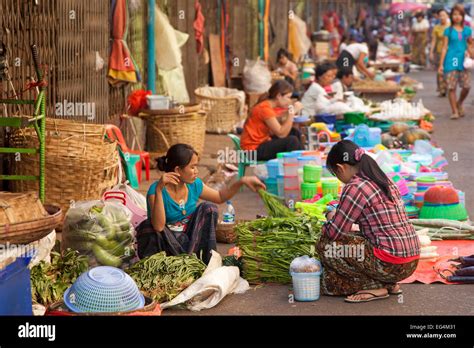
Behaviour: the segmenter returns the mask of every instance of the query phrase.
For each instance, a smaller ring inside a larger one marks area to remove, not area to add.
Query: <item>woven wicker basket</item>
[[[46,217],[30,221],[11,224],[0,225],[0,244],[4,244],[8,243],[13,244],[28,244],[38,240],[44,237],[61,224],[63,219],[63,213],[58,207],[52,206],[45,206],[48,215]]]
[[[10,224],[24,222],[43,218],[49,215],[39,199],[37,192],[18,193],[0,192],[0,225]],[[25,207],[29,207],[26,210]]]
[[[207,112],[206,129],[207,132],[220,134],[223,133],[228,133],[234,131],[236,124],[240,121],[239,110],[239,100],[236,96],[220,97],[212,97],[204,94],[205,89],[210,87],[203,87],[195,89],[196,100],[202,104],[203,109]]]
[[[81,126],[70,121],[71,128],[68,130],[66,121],[57,122],[57,120],[51,123],[55,129],[47,128],[48,134],[46,138],[46,162],[45,203],[58,206],[66,213],[72,200],[73,201],[100,199],[104,191],[111,188],[117,183],[119,172],[119,155],[115,143],[103,138],[102,130],[106,129],[101,125],[87,125]],[[30,175],[37,175],[39,166],[39,157],[35,155],[22,155],[20,161],[13,162],[13,170],[15,174]],[[9,140],[15,147],[38,147],[38,142],[36,135],[30,130],[20,130]],[[13,190],[21,192],[38,190],[38,181],[13,181],[12,186]],[[59,124],[62,128],[57,134]],[[94,134],[94,127],[97,131]]]
[[[191,145],[199,154],[203,153],[204,148],[206,125],[206,113],[197,109],[195,105],[191,110],[196,109],[195,111],[188,111],[188,109],[183,109],[184,113],[180,113],[178,109],[167,110],[168,114],[157,113],[149,114],[145,117],[147,121],[147,143],[148,151],[155,155],[166,153],[169,147],[178,143],[183,143]]]
[[[82,139],[82,141],[89,142],[95,140],[100,143],[104,142],[106,129],[105,130],[105,125],[95,124],[90,124],[78,123],[67,120],[47,118],[46,121],[47,136],[51,135],[55,135],[61,138],[67,138]]]
[[[235,243],[236,239],[236,235],[235,228],[236,225],[242,223],[247,222],[247,220],[237,220],[236,223],[232,224],[226,224],[219,222],[216,229],[216,238],[217,242],[231,244]]]

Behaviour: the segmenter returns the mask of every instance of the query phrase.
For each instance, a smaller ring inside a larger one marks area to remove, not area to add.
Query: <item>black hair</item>
[[[278,60],[282,57],[284,56],[288,58],[289,59],[290,59],[290,55],[288,51],[283,48],[282,48],[278,50],[277,55],[277,60]]]
[[[293,93],[294,89],[293,85],[291,85],[288,81],[284,80],[276,80],[271,87],[268,92],[265,93],[260,96],[257,103],[270,99],[274,99],[276,98],[278,94],[283,95],[291,93]]]
[[[420,17],[424,18],[425,16],[426,15],[422,12],[418,12],[415,14],[415,18],[420,18]]]
[[[175,144],[169,148],[166,155],[161,157],[157,158],[158,170],[165,172],[173,172],[176,167],[184,168],[189,164],[191,160],[193,155],[198,155],[198,154],[193,147],[187,144]]]
[[[333,146],[327,157],[327,168],[334,176],[337,168],[337,164],[348,164],[352,166],[358,166],[360,173],[364,176],[376,183],[379,188],[391,199],[393,199],[390,189],[390,180],[382,170],[373,158],[366,154],[362,155],[359,161],[356,160],[355,152],[360,147],[350,140],[342,140]]]
[[[328,62],[323,62],[323,63],[318,65],[316,68],[315,76],[316,78],[317,79],[322,76],[327,72],[334,69],[337,69],[337,67],[334,63]]]
[[[346,77],[352,75],[353,75],[353,70],[349,68],[341,68],[343,69],[339,69],[337,73],[337,78],[339,79],[343,79],[341,78]]]

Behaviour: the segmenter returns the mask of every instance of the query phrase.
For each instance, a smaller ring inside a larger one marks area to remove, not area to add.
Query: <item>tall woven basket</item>
[[[139,115],[147,120],[147,148],[149,152],[156,156],[167,152],[168,148],[173,145],[179,143],[183,143],[191,145],[201,155],[204,149],[206,126],[206,113],[201,110],[201,105],[197,104],[193,105],[184,105],[180,108],[154,111],[148,110]]]
[[[214,97],[209,95],[208,90],[218,87],[199,87],[195,91],[196,100],[202,104],[203,109],[207,112],[206,129],[207,132],[220,134],[234,131],[236,124],[240,121],[239,110],[240,106],[238,98],[234,96]]]
[[[66,213],[72,201],[99,199],[104,191],[113,187],[117,183],[119,172],[119,155],[115,143],[104,138],[105,126],[94,124],[80,124],[62,120],[53,120],[47,122],[46,153],[46,164],[45,203],[58,206]],[[13,162],[13,170],[16,174],[31,175],[36,175],[39,167],[39,158],[35,155],[22,155],[20,161]],[[15,133],[10,142],[19,147],[38,147],[38,142],[36,135],[29,129],[22,129]],[[20,192],[37,190],[38,183],[34,181],[14,181],[12,187],[14,191]]]

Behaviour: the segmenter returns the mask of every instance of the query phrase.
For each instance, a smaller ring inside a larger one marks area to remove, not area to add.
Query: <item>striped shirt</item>
[[[350,233],[353,224],[359,224],[360,233],[368,239],[377,253],[387,254],[396,258],[416,258],[420,253],[420,243],[413,226],[409,221],[397,186],[391,181],[390,189],[393,201],[379,188],[377,184],[360,174],[355,174],[349,183],[344,186],[339,204],[332,219],[324,224],[322,230],[331,239],[336,240],[342,233]]]

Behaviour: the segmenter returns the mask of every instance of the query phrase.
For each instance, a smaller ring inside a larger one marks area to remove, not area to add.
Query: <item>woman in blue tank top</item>
[[[230,186],[218,191],[211,188],[204,184],[198,176],[198,154],[190,145],[182,144],[176,144],[169,149],[166,155],[158,159],[158,169],[164,173],[161,179],[150,186],[147,196],[148,219],[137,227],[138,255],[142,258],[164,251],[169,255],[177,255],[185,253],[194,253],[206,263],[210,260],[212,250],[216,250],[216,241],[215,230],[218,218],[218,210],[216,204],[224,203],[235,195],[244,184],[254,191],[266,186],[256,177],[244,177]],[[201,198],[203,203],[197,204]]]

